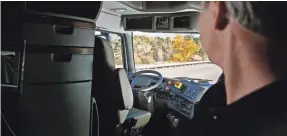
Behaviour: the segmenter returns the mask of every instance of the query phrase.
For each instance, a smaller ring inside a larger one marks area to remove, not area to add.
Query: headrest
[[[94,51],[95,55],[95,58],[94,58],[99,68],[99,65],[107,65],[110,69],[114,70],[115,68],[114,55],[112,47],[110,44],[110,42],[102,38],[96,37],[95,38],[95,53]]]

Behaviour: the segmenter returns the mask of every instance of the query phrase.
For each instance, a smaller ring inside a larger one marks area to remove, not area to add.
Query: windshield
[[[135,67],[137,71],[147,69],[155,70],[161,73],[165,77],[174,78],[183,77],[205,79],[211,80],[214,82],[216,81],[222,72],[222,70],[216,65],[209,62],[208,56],[204,52],[201,46],[200,39],[199,40],[200,34],[175,33],[155,33],[137,32],[133,32],[133,47],[134,51]]]

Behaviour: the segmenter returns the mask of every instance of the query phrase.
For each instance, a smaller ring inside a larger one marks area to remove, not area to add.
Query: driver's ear
[[[218,30],[223,30],[228,24],[229,20],[227,16],[227,9],[224,1],[214,1],[210,6],[212,5],[213,12],[213,16],[215,20],[215,29]]]

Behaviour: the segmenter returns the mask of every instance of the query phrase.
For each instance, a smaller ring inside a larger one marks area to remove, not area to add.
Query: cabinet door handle
[[[70,62],[72,59],[72,54],[68,53],[68,54],[52,53],[52,60],[56,62]]]
[[[54,30],[56,34],[68,35],[72,35],[74,31],[74,28],[69,26],[60,26],[54,25]]]

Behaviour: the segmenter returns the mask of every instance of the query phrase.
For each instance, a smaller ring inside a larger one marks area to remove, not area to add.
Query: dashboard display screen
[[[184,86],[182,82],[178,81],[177,80],[174,84],[174,86],[178,92],[183,93],[185,92],[187,87],[185,85]]]
[[[182,83],[178,81],[174,83],[174,87],[178,89],[180,89],[182,87]]]

